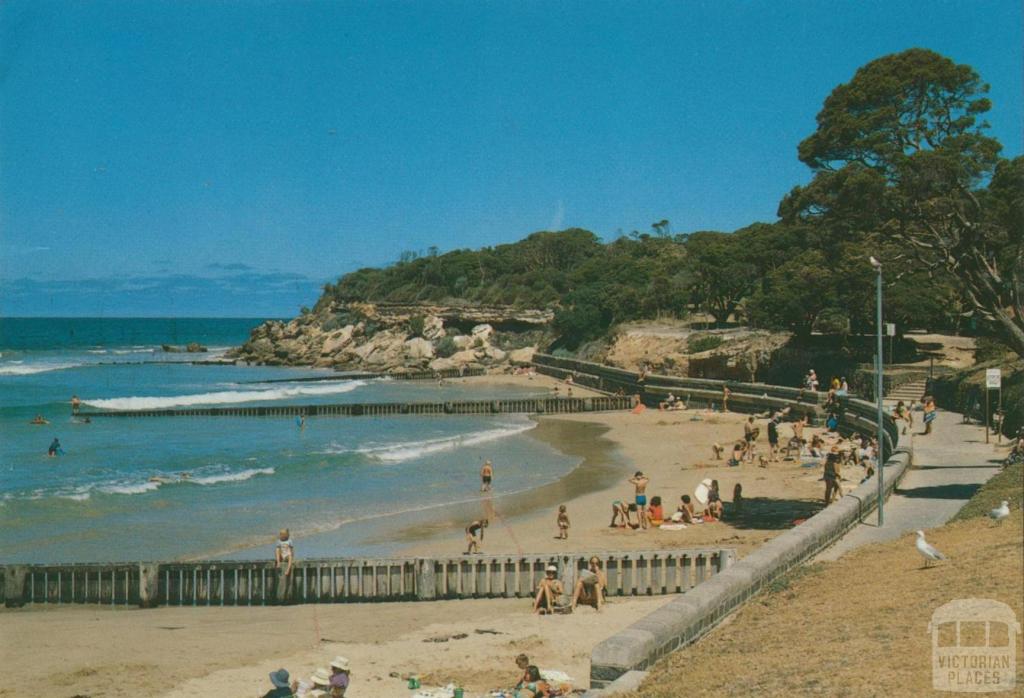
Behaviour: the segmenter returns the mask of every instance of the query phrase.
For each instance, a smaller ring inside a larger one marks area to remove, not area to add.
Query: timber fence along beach
[[[567,590],[572,590],[578,574],[594,555],[602,560],[608,579],[607,596],[648,596],[685,593],[727,569],[736,555],[731,548],[695,548],[691,549],[520,555],[487,555],[438,558],[351,558],[298,560],[294,565],[290,589],[272,561],[143,562],[98,564],[8,565],[0,567],[0,592],[6,607],[17,607],[27,604],[87,604],[117,606],[246,606],[291,603],[339,603],[484,598],[532,598],[547,565],[556,565]]]
[[[430,415],[480,415],[518,413],[533,414],[552,414],[623,410],[632,407],[631,398],[614,396],[588,397],[515,398],[502,400],[454,401],[423,403],[355,403],[297,405],[197,407],[175,409],[133,410],[102,410],[78,411],[78,417],[203,417],[216,416],[249,417],[304,416],[310,417],[327,416],[360,417],[365,416]]]

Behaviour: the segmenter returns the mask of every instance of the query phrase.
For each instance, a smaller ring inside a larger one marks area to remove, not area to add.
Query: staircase
[[[927,383],[927,376],[923,375],[911,382],[900,385],[886,394],[885,399],[893,402],[901,400],[907,403],[920,401],[926,389]]]

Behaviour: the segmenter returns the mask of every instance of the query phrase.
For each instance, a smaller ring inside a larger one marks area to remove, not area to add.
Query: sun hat
[[[289,688],[289,675],[288,671],[282,668],[269,674],[270,680],[273,685],[278,688]]]
[[[557,567],[554,565],[548,565],[546,568],[546,572],[552,572],[557,573]]]
[[[341,656],[337,656],[330,662],[329,666],[344,671],[349,671],[349,662],[348,658]]]
[[[314,686],[330,686],[330,674],[325,668],[318,668],[310,679]]]

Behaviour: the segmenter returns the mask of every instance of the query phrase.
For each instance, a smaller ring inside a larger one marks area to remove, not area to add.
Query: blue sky
[[[669,218],[673,232],[732,228],[773,219],[780,196],[810,176],[796,157],[796,144],[814,130],[814,118],[830,90],[875,57],[914,46],[927,47],[974,67],[992,86],[992,131],[1011,157],[1022,153],[1022,21],[1020,0],[945,2],[515,2],[61,2],[5,0],[0,6],[0,312],[7,315],[287,315],[314,302],[321,284],[357,267],[394,262],[402,250],[451,249],[515,241],[536,230],[581,226],[608,238]]]

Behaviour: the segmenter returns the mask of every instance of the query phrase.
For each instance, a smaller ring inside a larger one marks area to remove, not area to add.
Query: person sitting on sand
[[[607,584],[607,579],[602,567],[601,558],[591,557],[588,564],[588,569],[580,572],[575,587],[570,608],[575,611],[576,606],[581,603],[593,606],[596,610],[600,611],[604,601],[604,594]]]
[[[521,686],[517,687],[514,694],[515,698],[542,698],[550,695],[550,687],[548,683],[542,679],[538,667],[531,665],[527,668],[525,679]]]
[[[474,520],[465,530],[467,543],[467,550],[465,554],[481,553],[480,544],[481,546],[484,536],[484,531],[489,525],[488,519]]]
[[[520,672],[520,677],[517,681],[514,688],[518,689],[521,688],[528,680],[528,675],[527,670],[530,665],[529,657],[525,654],[521,653],[515,658],[515,662]]]
[[[736,467],[740,466],[742,462],[745,449],[745,445],[744,442],[736,442],[733,448],[731,457],[728,463],[729,466]]]
[[[668,409],[672,409],[676,401],[676,397],[670,392],[665,400],[659,402],[659,411],[663,411]]]
[[[539,582],[534,604],[533,609],[535,613],[553,613],[555,606],[565,591],[561,582],[557,577],[557,567],[554,565],[547,565],[545,572],[545,578]]]
[[[810,447],[810,455],[815,458],[820,458],[823,456],[824,440],[818,435],[813,435]]]
[[[568,536],[568,529],[571,527],[566,505],[562,504],[559,507],[557,518],[557,524],[559,531],[559,533],[556,539],[567,540]]]
[[[717,480],[713,480],[708,492],[708,501],[704,511],[705,521],[709,518],[717,520],[722,518],[724,508],[719,491],[719,484]]]
[[[712,446],[714,460],[721,460],[725,448],[718,443],[714,443]]]
[[[291,698],[293,695],[292,687],[289,682],[289,672],[282,668],[269,674],[270,680],[274,688],[264,694],[261,698]]]
[[[331,671],[330,682],[330,686],[331,690],[330,694],[331,698],[344,698],[346,692],[349,686],[351,677],[350,672],[349,660],[342,656],[337,656],[330,662],[329,667]]]
[[[648,520],[652,526],[657,527],[661,525],[664,521],[664,515],[663,511],[662,500],[660,496],[655,496],[651,498],[651,503],[646,513]]]
[[[695,513],[691,498],[689,495],[685,494],[681,496],[681,503],[676,512],[682,515],[681,520],[683,523],[692,524],[696,522]]]
[[[41,414],[37,414],[31,421],[30,424],[35,425],[48,425],[50,422],[44,418]]]

